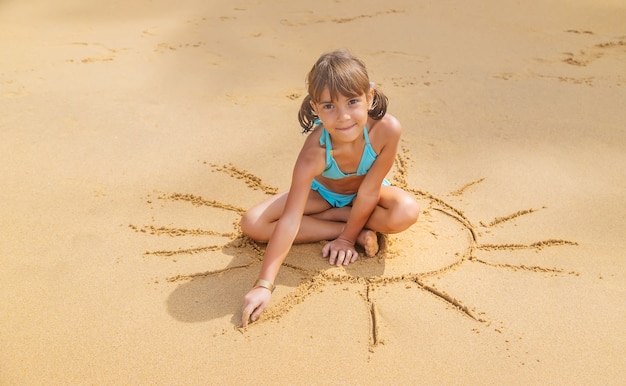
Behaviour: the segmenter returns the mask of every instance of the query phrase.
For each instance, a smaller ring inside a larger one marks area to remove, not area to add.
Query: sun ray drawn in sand
[[[408,289],[416,287],[444,303],[446,307],[478,323],[491,324],[484,312],[479,312],[454,296],[427,283],[427,279],[443,275],[465,264],[481,264],[501,269],[547,273],[557,275],[576,274],[562,269],[531,265],[517,265],[505,263],[495,263],[477,257],[478,252],[526,250],[540,251],[545,248],[578,245],[572,241],[550,238],[527,244],[490,244],[479,241],[481,233],[546,208],[519,210],[511,214],[476,224],[461,211],[444,200],[428,192],[412,188],[407,183],[409,160],[407,148],[403,148],[396,159],[393,178],[395,184],[414,194],[417,199],[427,203],[419,222],[402,234],[379,237],[380,251],[375,257],[361,259],[346,267],[329,266],[321,256],[321,245],[312,253],[310,248],[302,252],[295,245],[282,267],[303,276],[296,288],[266,310],[255,324],[280,319],[309,296],[321,292],[326,285],[351,283],[363,289],[357,292],[369,310],[369,350],[371,351],[382,342],[379,323],[380,317],[377,305],[372,293],[381,287],[397,283],[406,283]],[[225,243],[169,250],[147,250],[145,256],[179,258],[228,248],[237,250],[247,258],[225,268],[203,272],[180,274],[166,278],[167,282],[175,282],[207,279],[236,270],[251,269],[262,261],[265,245],[252,241],[241,233],[237,221],[246,210],[234,205],[205,198],[191,194],[159,192],[156,199],[166,202],[180,202],[199,207],[207,207],[232,213],[236,218],[232,226],[232,231],[225,232],[203,229],[193,229],[148,225],[143,226],[129,225],[134,231],[156,236],[166,235],[172,237],[216,237],[229,240]],[[223,173],[246,184],[250,188],[271,195],[277,192],[276,188],[266,184],[258,177],[231,164],[226,166],[211,165],[213,172]],[[483,178],[468,183],[449,194],[450,198],[462,196],[467,190],[474,189],[483,182]]]

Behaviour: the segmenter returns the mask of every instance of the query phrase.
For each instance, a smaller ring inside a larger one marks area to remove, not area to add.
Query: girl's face
[[[345,96],[341,94],[337,95],[335,99],[332,98],[328,87],[325,87],[321,95],[319,103],[312,102],[312,107],[334,140],[336,139],[347,142],[353,141],[361,135],[368,118],[368,112],[373,96],[373,89],[359,96]]]

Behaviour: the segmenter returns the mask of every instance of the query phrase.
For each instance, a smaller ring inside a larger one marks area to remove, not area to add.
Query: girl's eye
[[[357,99],[351,99],[348,103],[351,105],[358,103],[360,101]]]
[[[323,104],[323,109],[329,110],[327,109],[332,109],[333,105],[331,104],[325,104],[324,106]]]

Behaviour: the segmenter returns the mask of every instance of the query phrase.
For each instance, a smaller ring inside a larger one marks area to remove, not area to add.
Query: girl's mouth
[[[346,127],[337,127],[336,130],[341,131],[345,131],[350,129],[354,127],[355,126],[354,124]]]

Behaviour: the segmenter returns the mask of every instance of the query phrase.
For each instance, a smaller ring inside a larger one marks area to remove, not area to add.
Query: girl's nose
[[[350,119],[350,115],[347,108],[340,107],[338,113],[338,119],[342,121],[343,120],[348,120]]]

